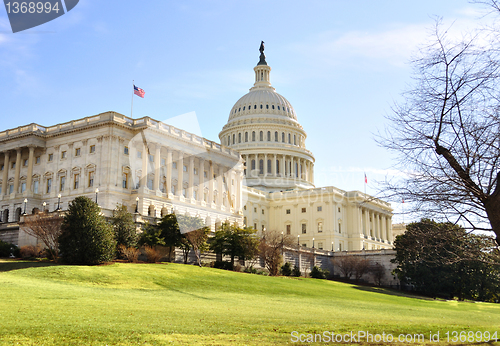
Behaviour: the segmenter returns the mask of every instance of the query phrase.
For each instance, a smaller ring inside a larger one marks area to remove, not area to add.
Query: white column
[[[241,193],[241,185],[242,173],[238,172],[236,172],[236,203],[235,205],[236,211],[240,211],[242,207],[241,204],[242,200],[240,199],[242,198]]]
[[[170,193],[171,195],[172,181],[172,151],[171,149],[167,149],[167,155],[166,168],[167,172],[166,181],[166,191],[168,197]]]
[[[158,142],[155,146],[155,150],[154,165],[155,166],[154,177],[153,189],[155,192],[160,189],[159,188],[160,184],[159,185],[160,179],[160,168],[161,158],[160,156],[161,146]]]
[[[178,155],[179,155],[177,163],[178,178],[177,189],[176,193],[178,196],[182,196],[183,184],[183,166],[184,168],[183,159],[183,153],[181,152],[180,151]]]
[[[9,163],[10,155],[9,151],[5,151],[4,154],[4,168],[2,180],[2,194],[4,195],[8,195],[8,179]]]
[[[209,170],[208,174],[209,174],[208,178],[209,186],[209,196],[208,203],[210,206],[213,202],[214,184],[214,179],[213,177],[214,173],[214,169],[213,164],[210,160],[209,166]]]
[[[140,184],[143,189],[146,187],[147,187],[148,171],[147,166],[148,155],[148,150],[147,146],[143,143],[142,158],[142,171],[141,182]]]
[[[194,156],[190,156],[189,159],[189,165],[188,169],[189,171],[188,192],[187,190],[188,198],[191,200],[193,197],[194,176]]]
[[[204,200],[204,159],[200,158],[199,159],[199,176],[198,195],[198,201],[200,201],[200,202]]]
[[[27,183],[26,190],[29,192],[31,192],[32,181],[33,169],[33,165],[34,153],[35,147],[33,146],[29,146],[29,155],[28,164]]]
[[[265,154],[264,155],[264,176],[265,178],[268,174],[268,157],[267,153]]]
[[[223,205],[222,200],[223,202],[223,173],[223,168],[220,164],[218,167],[217,187],[218,193],[216,203],[219,206]]]
[[[16,158],[15,174],[14,181],[14,194],[18,193],[19,183],[20,174],[21,158],[21,148],[16,148],[17,153]]]

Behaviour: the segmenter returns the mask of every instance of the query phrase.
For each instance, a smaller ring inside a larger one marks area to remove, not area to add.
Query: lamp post
[[[136,208],[135,213],[139,213],[138,208],[139,201],[139,197],[136,197]]]
[[[57,211],[61,210],[60,209],[60,204],[61,194],[58,194],[58,204]]]
[[[313,245],[312,248],[314,249],[315,246],[314,245],[315,238],[312,238]]]
[[[43,202],[42,206],[43,204],[43,212],[47,211],[46,210],[46,202]]]
[[[25,198],[24,201],[24,211],[23,215],[26,215],[26,209],[28,200]]]
[[[97,187],[95,190],[95,202],[98,203],[98,194],[99,190]]]
[[[297,244],[300,248],[300,234],[296,237],[298,237],[297,240]]]
[[[334,243],[332,240],[331,245],[332,245],[331,249],[332,253],[334,250]]]

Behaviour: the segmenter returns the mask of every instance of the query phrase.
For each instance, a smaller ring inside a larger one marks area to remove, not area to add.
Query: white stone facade
[[[238,100],[231,110],[228,121],[219,134],[221,145],[148,117],[133,119],[114,112],[109,112],[48,127],[32,124],[0,132],[0,219],[4,225],[19,221],[20,214],[44,209],[53,210],[67,208],[69,201],[80,195],[96,198],[104,213],[110,215],[117,204],[127,205],[129,211],[153,218],[172,211],[202,218],[213,230],[224,221],[255,227],[258,231],[273,230],[292,236],[301,246],[332,251],[357,250],[373,250],[392,248],[393,237],[391,225],[392,211],[390,204],[357,191],[348,192],[334,187],[314,188],[314,156],[305,146],[307,134],[299,123],[293,107],[284,97],[276,93],[270,82],[270,68],[262,57],[255,69],[255,83],[248,93]]]

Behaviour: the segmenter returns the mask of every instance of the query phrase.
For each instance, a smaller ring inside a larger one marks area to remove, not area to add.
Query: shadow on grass
[[[51,262],[28,261],[17,260],[5,259],[1,259],[0,262],[0,272],[7,272],[9,271],[23,269],[37,267],[42,267],[53,266],[58,265],[58,264]]]
[[[424,296],[409,292],[386,288],[369,286],[355,285],[357,286],[353,286],[353,288],[363,291],[384,294],[394,296],[412,298],[424,300],[431,300],[429,301],[438,300],[445,300],[443,299],[438,299],[440,298],[435,299],[430,297]]]

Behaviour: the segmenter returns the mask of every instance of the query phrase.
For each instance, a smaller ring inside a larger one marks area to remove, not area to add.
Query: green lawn
[[[413,298],[393,291],[363,287],[323,280],[269,277],[175,264],[116,264],[101,266],[58,266],[39,263],[5,261],[0,261],[0,343],[6,345],[66,345],[70,344],[97,345],[278,345],[288,344],[303,345],[307,343],[292,342],[291,333],[295,331],[302,334],[330,332],[341,333],[356,333],[360,330],[375,334],[389,333],[393,335],[423,333],[427,341],[430,332],[440,332],[441,344],[446,344],[446,331],[497,331],[500,335],[500,304],[446,301]],[[452,345],[467,345],[473,342],[459,342]],[[367,344],[358,340],[349,344]]]

